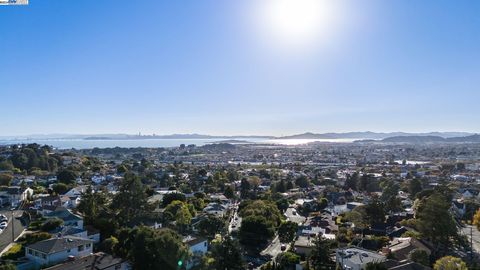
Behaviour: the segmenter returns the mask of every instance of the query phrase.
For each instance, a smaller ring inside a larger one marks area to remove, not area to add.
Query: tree
[[[256,215],[252,215],[246,217],[242,219],[239,235],[241,243],[250,246],[260,246],[267,243],[268,239],[272,238],[275,232],[275,227],[273,223],[262,216]]]
[[[225,237],[222,242],[218,244],[214,244],[212,248],[212,255],[214,259],[214,269],[219,270],[241,270],[245,269],[245,262],[243,261],[243,257],[240,250],[239,244],[235,241],[229,237]]]
[[[477,229],[480,230],[480,209],[478,209],[473,217],[473,225],[476,225]]]
[[[352,175],[348,174],[347,175],[345,183],[345,188],[348,189],[357,190],[359,178],[359,176],[358,172],[354,172]]]
[[[0,185],[3,186],[10,186],[12,179],[13,181],[13,176],[11,174],[7,174],[4,173],[0,174]]]
[[[468,269],[465,263],[459,258],[458,258],[451,256],[446,256],[441,258],[436,261],[433,267],[434,270],[468,270]]]
[[[409,259],[414,262],[421,264],[425,266],[430,266],[430,260],[429,255],[425,250],[419,249],[414,249],[409,255]]]
[[[240,189],[240,194],[241,198],[245,199],[249,197],[250,192],[251,188],[251,186],[250,182],[246,179],[245,178],[241,180]]]
[[[52,187],[53,191],[57,194],[65,194],[68,190],[69,189],[67,185],[62,183],[57,183],[59,184],[54,184]]]
[[[276,261],[278,264],[278,269],[282,269],[286,270],[295,269],[295,265],[299,263],[300,263],[300,256],[296,255],[295,253],[289,252],[285,252],[278,255],[277,256]]]
[[[227,185],[225,188],[224,194],[226,198],[231,199],[233,199],[235,197],[235,193],[234,189],[232,185]]]
[[[60,183],[67,184],[67,185],[75,183],[76,180],[78,176],[77,173],[72,170],[66,169],[67,170],[63,170],[58,173],[57,178]]]
[[[192,217],[192,215],[187,204],[185,202],[179,201],[173,201],[165,208],[164,212],[164,216],[166,220],[171,222],[175,221],[176,225],[180,231],[184,231],[188,225],[190,225]]]
[[[380,202],[376,196],[373,196],[371,201],[367,204],[365,210],[366,210],[367,218],[366,216],[368,223],[369,221],[370,226],[372,226],[376,224],[383,224],[385,221],[385,212],[384,210],[385,208],[382,202]]]
[[[15,270],[18,268],[13,264],[8,263],[6,264],[0,265],[0,270]]]
[[[113,254],[115,250],[115,249],[119,242],[117,238],[112,236],[101,242],[100,249],[105,252],[111,254]]]
[[[410,180],[408,187],[408,188],[411,198],[414,198],[417,194],[418,193],[422,191],[422,184],[420,180],[416,178]]]
[[[133,269],[171,270],[177,270],[179,263],[187,260],[189,256],[188,249],[182,241],[181,236],[169,229],[155,230],[151,228],[141,226],[134,229],[128,229],[122,230],[119,234],[118,243],[116,246],[116,255],[128,258],[133,264]]]
[[[447,247],[451,237],[457,236],[457,230],[455,222],[449,211],[450,205],[449,203],[443,195],[435,192],[430,196],[423,199],[417,210],[416,224],[419,231],[423,236],[427,238],[436,246],[438,251]]]
[[[147,195],[145,191],[145,188],[141,181],[139,177],[131,173],[126,173],[119,187],[118,193],[115,195],[111,204],[112,209],[117,215],[117,219],[120,225],[126,225],[134,223],[138,223],[138,219],[150,209],[147,199]]]
[[[221,219],[215,216],[211,216],[209,215],[204,219],[200,221],[197,227],[197,228],[202,235],[204,235],[210,239],[213,239],[217,233],[218,233],[225,229],[225,222]]]
[[[292,242],[296,235],[296,233],[298,229],[298,224],[294,222],[288,221],[286,221],[279,226],[278,232],[279,238],[282,243],[287,243]]]
[[[333,245],[332,241],[329,240],[322,237],[317,237],[314,241],[314,246],[310,256],[311,265],[314,270],[333,269],[334,263],[330,256],[330,251]]]
[[[91,224],[95,221],[97,221],[101,211],[106,207],[107,199],[106,195],[102,192],[94,192],[91,186],[88,186],[85,192],[82,193],[81,199],[77,209],[81,213],[82,213],[85,219],[86,223]]]
[[[163,196],[162,203],[163,207],[165,207],[169,205],[172,201],[180,201],[185,202],[186,200],[186,196],[183,194],[179,192],[171,192],[173,193],[168,193]]]
[[[308,178],[306,176],[302,175],[295,179],[295,184],[299,187],[303,188],[307,188],[310,184],[310,182]]]
[[[63,225],[64,221],[60,219],[56,218],[52,218],[54,219],[49,219],[43,223],[41,230],[46,232],[54,230],[59,227]]]
[[[329,203],[327,198],[323,197],[319,199],[318,202],[318,206],[319,210],[321,210],[325,209],[328,205],[328,203]]]

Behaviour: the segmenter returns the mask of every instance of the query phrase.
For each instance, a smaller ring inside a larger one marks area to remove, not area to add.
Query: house
[[[218,203],[209,203],[203,210],[204,213],[212,215],[219,217],[223,217],[225,215],[228,208],[228,206]]]
[[[81,216],[74,214],[69,210],[62,207],[62,208],[56,210],[56,211],[46,214],[44,217],[48,219],[51,218],[58,218],[63,220],[64,222],[64,226],[69,226],[81,229],[83,229],[83,219]]]
[[[37,242],[26,247],[25,250],[25,255],[29,260],[34,262],[38,266],[47,266],[62,262],[70,258],[80,258],[88,255],[93,252],[93,243],[91,240],[70,236],[65,237],[54,238]]]
[[[315,238],[313,238],[308,235],[301,235],[295,240],[294,247],[295,253],[300,254],[298,255],[303,255],[307,256],[310,255],[310,254],[313,249],[314,245],[313,240]]]
[[[190,258],[186,264],[186,269],[188,270],[195,266],[200,262],[202,257],[207,253],[208,249],[208,241],[206,238],[195,236],[188,236],[183,239],[183,242],[187,245],[188,245],[190,252],[194,255]]]
[[[8,196],[12,207],[16,207],[20,205],[20,203],[26,200],[28,199],[26,198],[32,197],[34,192],[33,189],[26,187],[28,188],[23,188],[19,186],[9,186],[11,187],[7,187],[7,189],[0,195],[4,195]]]
[[[115,257],[111,255],[101,252],[83,257],[79,259],[70,261],[47,268],[45,270],[83,270],[87,269],[104,270],[128,270],[132,269],[132,268],[129,262],[123,259]]]
[[[349,248],[336,249],[336,261],[339,266],[343,269],[348,270],[363,270],[367,264],[371,262],[373,263],[377,263],[386,261],[386,257],[378,253],[356,247],[347,247]]]
[[[393,254],[396,259],[400,261],[407,260],[411,252],[417,249],[423,250],[430,255],[431,251],[425,244],[418,240],[409,236],[408,238],[394,238],[385,250],[387,254]]]

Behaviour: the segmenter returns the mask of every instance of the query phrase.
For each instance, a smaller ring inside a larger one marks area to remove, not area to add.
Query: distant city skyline
[[[109,0],[95,1],[30,0],[28,6],[0,6],[0,23],[4,26],[0,32],[0,136],[18,136],[59,133],[66,134],[154,134],[267,135],[278,136],[312,132],[317,133],[362,131],[385,132],[480,132],[480,92],[477,88],[480,83],[480,1],[455,2],[444,0],[409,1],[353,0],[336,1],[308,0],[225,1],[221,2],[211,0],[178,2]]]

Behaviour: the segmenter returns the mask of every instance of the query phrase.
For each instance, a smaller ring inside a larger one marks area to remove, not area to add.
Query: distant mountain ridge
[[[212,139],[225,140],[254,139],[302,139],[315,140],[344,139],[359,140],[365,142],[369,141],[400,142],[455,142],[472,141],[477,142],[479,135],[473,133],[463,132],[435,132],[421,133],[389,132],[391,133],[366,131],[363,132],[327,133],[315,133],[309,132],[288,136],[274,137],[276,136],[243,135],[231,136],[196,134],[198,133],[187,134],[153,135],[129,134],[92,134],[88,135],[74,134],[41,134],[26,136],[1,136],[0,140],[17,140],[21,139],[26,140],[109,140],[136,140],[159,139]]]
[[[373,141],[373,142],[396,143],[414,143],[412,144],[421,143],[480,143],[480,134],[474,134],[474,135],[459,137],[455,137],[445,138],[438,136],[398,136],[386,138],[379,141]],[[367,142],[372,142],[371,140]]]
[[[365,132],[357,132],[335,133],[323,133],[319,134],[308,132],[306,133],[289,136],[278,137],[277,139],[366,139],[379,140],[394,137],[416,136],[419,137],[439,137],[443,138],[462,137],[473,135],[473,133],[461,132],[440,132],[418,133],[395,132],[387,133],[380,133],[367,131]]]

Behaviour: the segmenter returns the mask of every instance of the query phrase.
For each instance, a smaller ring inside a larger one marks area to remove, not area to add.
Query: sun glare
[[[265,0],[256,2],[255,22],[261,36],[270,42],[274,42],[283,47],[298,48],[303,49],[309,46],[314,46],[317,41],[321,38],[325,38],[334,26],[334,21],[336,17],[333,1],[321,0]]]

